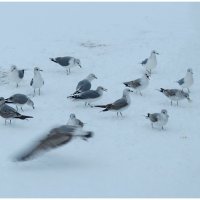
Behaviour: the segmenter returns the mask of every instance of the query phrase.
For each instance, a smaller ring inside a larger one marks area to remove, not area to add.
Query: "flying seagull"
[[[70,73],[70,68],[71,68],[77,65],[81,68],[82,67],[79,59],[73,57],[67,56],[63,57],[50,58],[50,60],[56,63],[65,68],[66,68],[67,74],[68,76]]]
[[[76,126],[65,125],[61,125],[63,126],[56,127],[50,130],[48,134],[40,139],[35,143],[28,149],[16,157],[16,161],[27,161],[36,157],[37,156],[41,155],[40,154],[59,147],[66,144],[72,140],[74,138],[78,138],[78,137],[84,140],[88,140],[87,139],[92,137],[93,136],[93,132],[89,131],[84,131]]]

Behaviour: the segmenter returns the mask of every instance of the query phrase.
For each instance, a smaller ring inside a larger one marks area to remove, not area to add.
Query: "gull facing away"
[[[156,127],[157,126],[161,127],[163,130],[164,128],[163,126],[167,124],[169,116],[167,113],[167,110],[163,109],[162,108],[161,113],[154,113],[152,114],[148,113],[146,117],[148,119],[151,121],[151,125],[153,129],[155,124]]]
[[[122,111],[126,109],[130,106],[131,100],[129,94],[130,92],[134,92],[132,91],[131,90],[126,88],[126,89],[123,90],[123,94],[122,98],[119,99],[112,103],[104,105],[96,105],[93,107],[97,107],[104,108],[103,112],[108,111],[112,111],[117,112],[117,117],[119,113],[122,117]]]
[[[77,119],[74,113],[71,113],[70,116],[69,121],[68,119],[67,125],[76,126],[80,128],[83,128],[84,124],[81,120]]]
[[[50,130],[48,134],[44,137],[40,139],[35,143],[28,149],[19,155],[17,156],[16,161],[27,161],[34,158],[42,153],[43,153],[52,149],[54,149],[66,144],[72,140],[74,138],[82,138],[83,140],[87,140],[87,139],[92,137],[93,136],[93,132],[89,131],[84,131],[76,126],[64,125],[57,127]]]
[[[35,67],[34,70],[34,76],[31,81],[30,83],[30,87],[31,85],[34,89],[34,96],[37,88],[38,90],[39,88],[39,96],[40,94],[40,88],[44,85],[44,81],[40,73],[40,72],[44,70],[39,69],[41,68]]]
[[[146,70],[150,72],[151,74],[152,70],[152,69],[156,68],[157,64],[157,61],[156,54],[159,55],[159,53],[157,53],[154,49],[151,53],[149,58],[147,58],[140,63],[142,65],[146,68]]]
[[[97,77],[93,74],[89,74],[87,77],[79,82],[76,88],[76,91],[72,94],[77,94],[83,92],[84,92],[91,89],[91,81],[95,79],[97,79]]]
[[[165,95],[165,96],[171,100],[171,104],[172,106],[172,101],[176,101],[177,103],[177,107],[178,105],[178,101],[180,100],[187,99],[190,103],[191,101],[191,100],[188,93],[185,92],[181,90],[175,89],[166,89],[160,88],[160,90],[157,90],[161,92]]]
[[[139,92],[141,96],[142,96],[142,95],[141,91],[145,89],[149,84],[149,77],[148,73],[145,73],[141,78],[131,81],[126,82],[122,83],[127,87],[133,88],[133,89],[137,91],[135,92]]]
[[[20,70],[19,71],[15,65],[13,65],[11,66],[10,75],[10,80],[16,83],[16,87],[18,87],[20,82],[21,82],[24,76],[24,72],[25,70],[24,69]]]
[[[102,97],[104,91],[107,91],[107,89],[106,89],[101,86],[100,86],[95,90],[90,90],[77,94],[73,94],[75,95],[68,96],[68,98],[72,98],[72,99],[85,101],[85,106],[87,105],[91,106],[91,104],[89,103],[94,102],[98,100]]]
[[[11,103],[16,105],[16,108],[18,112],[18,107],[20,107],[23,112],[23,108],[21,108],[25,105],[31,106],[34,110],[34,104],[32,100],[27,96],[23,94],[15,94],[10,97],[6,99],[5,98],[5,103]]]
[[[11,124],[11,120],[14,119],[19,119],[23,120],[29,118],[33,118],[32,116],[28,116],[22,115],[19,113],[13,108],[5,104],[5,99],[2,97],[0,97],[0,116],[5,119],[5,124],[6,126],[6,121],[9,120],[10,120],[10,124]]]
[[[67,56],[63,57],[50,58],[50,60],[60,65],[61,66],[66,68],[67,74],[68,76],[70,73],[70,68],[71,68],[78,65],[80,68],[82,67],[79,59],[73,57]]]
[[[187,75],[183,78],[177,81],[177,83],[183,88],[181,89],[187,88],[189,94],[190,90],[189,89],[193,84],[193,72],[191,68],[188,68],[186,74]]]

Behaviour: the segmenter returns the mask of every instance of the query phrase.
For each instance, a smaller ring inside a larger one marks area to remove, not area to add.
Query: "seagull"
[[[69,121],[68,119],[67,125],[76,126],[82,128],[83,128],[84,124],[81,120],[77,119],[74,113],[71,113],[70,116]]]
[[[27,96],[23,94],[15,94],[10,97],[6,99],[5,98],[5,103],[12,103],[16,105],[17,112],[18,110],[18,106],[20,107],[23,112],[23,108],[22,107],[26,104],[30,106],[34,109],[34,104],[32,100]]]
[[[84,131],[76,126],[65,125],[61,125],[63,126],[56,127],[50,130],[48,134],[44,137],[38,140],[34,145],[24,152],[17,156],[16,161],[27,161],[34,158],[40,154],[50,150],[53,149],[57,148],[69,142],[74,138],[78,138],[77,137],[84,139],[82,140],[87,140],[87,139],[92,137],[93,136],[93,132],[89,131]]]
[[[157,53],[154,49],[151,53],[149,58],[147,58],[140,63],[141,65],[145,66],[146,70],[150,72],[151,74],[151,70],[155,68],[157,65],[156,53],[158,55],[160,54],[158,53]]]
[[[64,57],[62,57],[50,58],[50,60],[62,66],[63,67],[65,67],[67,71],[67,75],[71,74],[70,73],[70,68],[76,66],[77,64],[80,68],[82,67],[80,63],[80,60],[76,58],[68,56]]]
[[[126,88],[126,89],[123,90],[123,94],[122,98],[119,99],[112,103],[104,105],[97,105],[93,107],[97,107],[104,108],[103,112],[108,111],[112,111],[117,112],[117,117],[119,113],[122,117],[122,112],[120,112],[126,109],[130,106],[131,100],[129,94],[129,93],[134,91],[131,90]]]
[[[148,113],[146,117],[148,119],[151,121],[152,128],[154,128],[153,124],[154,125],[161,127],[163,128],[161,129],[165,129],[162,127],[167,124],[169,116],[167,113],[167,110],[166,109],[162,109],[161,112],[162,113],[154,113],[152,114]]]
[[[14,119],[14,118],[23,120],[29,118],[33,118],[32,116],[28,116],[22,115],[19,113],[13,108],[5,104],[5,99],[2,97],[0,97],[0,116],[4,118],[5,118],[5,124],[6,126],[6,121],[9,120],[10,120],[10,124],[11,124],[11,120]]]
[[[190,103],[191,100],[188,93],[185,92],[181,90],[175,89],[166,89],[160,88],[160,90],[157,90],[161,92],[167,97],[171,100],[171,104],[172,106],[172,101],[177,101],[177,107],[178,105],[178,101],[186,98]]]
[[[31,81],[30,83],[30,87],[31,85],[34,89],[34,96],[35,94],[35,90],[38,89],[39,89],[39,96],[40,94],[40,88],[44,85],[44,81],[40,73],[40,71],[44,71],[42,70],[37,67],[35,67],[34,70],[34,76]]]
[[[24,70],[18,70],[16,66],[14,65],[12,65],[11,68],[10,73],[10,77],[11,81],[15,82],[16,83],[16,87],[20,86],[19,85],[19,84],[23,78],[24,76],[24,71],[26,70],[22,69]]]
[[[147,73],[145,73],[142,78],[137,79],[132,81],[124,82],[123,84],[128,87],[130,87],[136,90],[137,92],[138,90],[141,96],[142,96],[141,90],[145,89],[148,85],[149,83],[149,74]]]
[[[188,90],[188,94],[190,92],[189,88],[192,86],[193,82],[193,72],[191,68],[188,68],[187,71],[186,76],[183,78],[177,81],[177,83],[183,88],[181,89],[187,88]]]
[[[90,103],[96,101],[102,97],[103,93],[103,91],[107,91],[107,89],[106,89],[101,86],[100,86],[95,90],[90,90],[77,94],[72,95],[67,97],[70,98],[78,100],[84,100],[85,102],[85,106],[88,105],[92,107]]]
[[[76,94],[87,91],[88,90],[90,90],[91,86],[91,81],[95,79],[97,79],[97,77],[93,74],[89,74],[87,77],[79,82],[76,88],[76,91],[72,94]]]

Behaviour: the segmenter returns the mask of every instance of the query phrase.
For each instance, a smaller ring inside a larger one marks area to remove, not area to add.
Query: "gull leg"
[[[190,93],[190,91],[188,87],[187,90],[188,88],[188,93]]]
[[[171,107],[172,105],[172,99],[171,101]]]
[[[22,107],[21,106],[21,110],[24,111]]]
[[[39,96],[40,94],[40,87],[39,89]]]
[[[164,127],[162,125],[162,130],[164,130]]]
[[[121,116],[122,118],[123,116],[121,112],[119,112]]]
[[[141,90],[140,92],[141,97],[142,95]]]
[[[118,116],[118,111],[117,113],[117,118]]]
[[[177,102],[177,107],[178,105],[178,100]]]
[[[5,126],[6,124],[6,118],[5,120]]]
[[[87,106],[87,102],[85,102],[85,106]]]
[[[10,119],[10,123],[11,125],[11,121]]]
[[[18,89],[19,84],[18,86],[18,82],[16,86]]]
[[[69,69],[69,75],[71,72],[70,67]]]
[[[18,106],[16,104],[16,109],[18,112]]]
[[[35,88],[34,90],[34,97],[35,95]]]
[[[154,128],[153,125],[153,123],[151,123],[152,129]]]

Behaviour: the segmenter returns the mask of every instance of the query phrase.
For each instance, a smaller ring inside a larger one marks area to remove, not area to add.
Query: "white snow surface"
[[[0,197],[200,197],[200,172],[200,134],[199,130],[200,114],[199,103],[200,95],[199,91],[200,81],[200,3],[195,3],[0,3],[0,22],[1,26],[0,43],[0,71],[7,73],[13,63],[20,69],[25,68],[25,77],[18,88],[4,81],[0,84],[0,95],[6,98],[15,93],[33,95],[33,90],[30,85],[30,81],[33,76],[33,68],[37,66],[44,70],[42,74],[45,84],[41,89],[41,96],[32,97],[36,108],[24,107],[23,114],[35,116],[29,120],[14,120],[11,125],[4,126],[4,119],[0,117]],[[77,83],[92,72],[99,78],[91,83],[93,89],[100,85],[108,89],[96,104],[110,103],[121,97],[124,87],[123,82],[133,80],[142,76],[143,70],[139,63],[148,56],[153,49],[159,52],[157,68],[153,72],[148,88],[143,91],[143,96],[131,94],[132,105],[123,113],[124,117],[119,119],[114,112],[98,112],[102,109],[85,107],[83,102],[74,102],[65,98],[75,91]],[[86,123],[84,129],[93,131],[96,135],[87,142],[77,139],[64,146],[48,152],[33,160],[25,162],[14,162],[13,158],[20,152],[46,133],[53,127],[67,123],[70,113],[75,113],[77,117]],[[161,88],[180,88],[175,82],[184,76],[187,68],[192,68],[194,73],[194,84],[191,90],[191,104],[184,100],[179,102],[179,106],[171,105],[167,97],[155,90]],[[145,119],[146,113],[160,112],[161,109],[167,109],[170,117],[164,131],[157,129],[152,129],[149,121]],[[83,68],[76,67],[71,70],[71,74],[67,76],[64,68],[50,61],[49,57],[72,56],[80,59]]]

